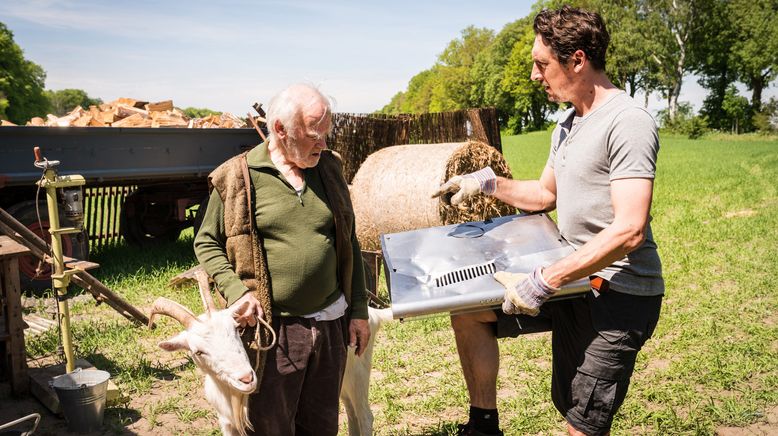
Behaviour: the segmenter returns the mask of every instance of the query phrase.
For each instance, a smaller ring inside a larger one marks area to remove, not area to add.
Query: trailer
[[[255,129],[112,128],[86,127],[53,127],[0,127],[0,206],[38,235],[47,238],[48,218],[44,196],[37,191],[36,183],[41,177],[41,171],[33,166],[33,146],[39,146],[45,158],[62,161],[58,169],[61,175],[80,174],[86,179],[84,232],[64,238],[63,249],[66,256],[82,259],[88,258],[89,248],[122,238],[131,244],[145,246],[177,239],[183,229],[194,224],[200,217],[193,207],[208,200],[207,175],[220,164],[231,157],[253,147],[261,141]],[[38,261],[31,257],[19,262],[23,286],[41,289],[50,286],[49,272],[40,268]],[[70,225],[66,217],[60,216],[64,226]]]

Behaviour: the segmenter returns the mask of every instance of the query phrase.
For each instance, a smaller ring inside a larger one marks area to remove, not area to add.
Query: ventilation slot
[[[435,279],[435,287],[442,287],[469,280],[485,275],[495,274],[496,270],[495,263],[491,262],[489,263],[463,268],[446,273]]]

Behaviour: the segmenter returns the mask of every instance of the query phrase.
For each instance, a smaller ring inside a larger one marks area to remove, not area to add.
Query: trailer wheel
[[[130,245],[145,247],[170,242],[177,240],[182,229],[182,224],[177,221],[170,219],[170,211],[171,205],[165,202],[155,202],[147,201],[142,191],[136,191],[126,198],[120,213],[120,233]]]
[[[45,201],[39,201],[38,206],[40,213],[40,223],[38,219],[35,205],[37,201],[31,200],[15,204],[6,211],[42,239],[50,243],[51,237],[49,231],[49,221],[47,205]],[[40,264],[38,258],[32,255],[27,255],[19,258],[20,282],[22,289],[38,292],[51,288],[51,266],[47,264]],[[88,260],[89,252],[89,239],[85,230],[80,233],[62,235],[62,249],[64,255],[81,260]],[[74,224],[60,211],[60,227],[68,227]]]

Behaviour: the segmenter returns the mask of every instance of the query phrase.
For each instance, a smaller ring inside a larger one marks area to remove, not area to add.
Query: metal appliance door
[[[381,242],[394,319],[452,312],[460,312],[498,307],[503,302],[504,288],[492,277],[495,271],[530,273],[537,265],[548,265],[572,253],[574,249],[561,236],[555,224],[545,213],[526,215],[512,215],[483,221],[436,227],[382,235]],[[558,299],[589,291],[589,281],[582,279],[564,286],[553,298]]]

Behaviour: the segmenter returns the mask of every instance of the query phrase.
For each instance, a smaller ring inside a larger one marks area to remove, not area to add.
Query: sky
[[[385,0],[277,1],[223,0],[154,1],[138,0],[130,2],[75,0],[0,0],[0,21],[12,31],[26,58],[42,66],[47,74],[46,89],[77,88],[105,101],[126,97],[150,101],[172,100],[177,107],[205,107],[244,116],[254,102],[266,103],[277,92],[295,82],[313,83],[335,100],[335,112],[372,112],[381,108],[419,72],[432,66],[445,47],[469,25],[500,31],[504,25],[529,14],[532,0],[427,1]],[[680,100],[689,101],[698,109],[706,93],[691,76],[684,83]],[[667,104],[657,96],[649,96],[649,109],[654,113]],[[765,94],[767,98],[776,94],[771,87]]]

